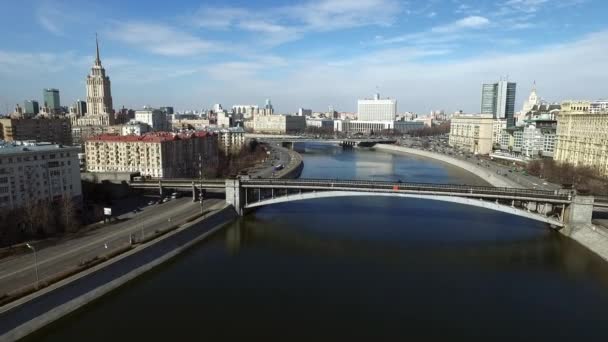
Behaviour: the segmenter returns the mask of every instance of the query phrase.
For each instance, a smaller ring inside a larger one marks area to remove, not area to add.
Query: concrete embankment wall
[[[272,147],[281,151],[281,153],[288,153],[290,161],[288,165],[285,165],[284,169],[277,173],[276,176],[277,178],[292,179],[299,178],[302,171],[304,167],[303,159],[300,154],[295,151],[291,150],[281,147]]]
[[[480,177],[492,185],[498,187],[514,187],[521,188],[522,186],[512,181],[481,167],[455,158],[432,152],[408,148],[399,146],[378,144],[374,147],[376,150],[394,153],[404,153],[438,160],[463,169]],[[601,227],[590,225],[576,226],[572,231],[563,231],[565,235],[571,238],[598,255],[608,262],[608,230]]]
[[[163,236],[157,240],[136,248],[122,255],[107,261],[93,268],[8,305],[0,309],[0,341],[12,341],[23,337],[45,326],[95,300],[181,253],[198,242],[208,237],[219,230],[226,224],[232,221],[237,216],[232,206],[227,206],[204,219],[199,219]]]
[[[400,146],[383,144],[378,144],[373,147],[376,150],[393,153],[401,153],[419,156],[438,160],[462,169],[467,171],[481,178],[493,186],[498,187],[502,187],[521,188],[522,186],[500,175],[494,173],[486,168],[448,156],[428,151],[414,149]]]
[[[581,244],[601,257],[606,261],[608,261],[608,232],[605,228],[591,225],[584,225],[586,226],[575,227],[572,231],[568,236]]]

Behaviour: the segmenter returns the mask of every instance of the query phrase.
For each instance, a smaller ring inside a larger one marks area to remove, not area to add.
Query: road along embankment
[[[373,148],[377,150],[392,153],[402,153],[435,159],[465,170],[481,178],[495,187],[509,187],[520,188],[523,186],[490,171],[485,168],[451,157],[436,153],[393,145],[378,144]],[[608,262],[608,230],[600,226],[588,225],[578,226],[569,229],[562,229],[561,232],[565,235],[573,239]]]
[[[419,156],[422,157],[429,158],[443,162],[467,171],[485,181],[493,186],[498,187],[523,188],[522,186],[513,181],[491,171],[486,168],[455,158],[441,154],[427,151],[409,148],[395,145],[381,144],[374,145],[375,150],[392,153],[399,153]]]
[[[299,178],[304,167],[304,163],[303,159],[300,154],[295,151],[281,147],[273,146],[273,148],[279,150],[280,153],[284,153],[288,154],[289,158],[288,164],[284,166],[284,168],[275,174],[276,179],[277,178],[292,179]]]
[[[0,341],[12,341],[23,337],[47,325],[97,299],[183,252],[190,247],[214,234],[238,216],[231,206],[226,205],[216,212],[183,225],[175,230],[94,267],[0,308]]]

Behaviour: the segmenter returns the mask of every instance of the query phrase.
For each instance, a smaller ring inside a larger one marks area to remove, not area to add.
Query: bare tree
[[[76,232],[79,228],[79,223],[77,219],[76,212],[76,208],[72,199],[69,195],[62,197],[60,204],[60,216],[63,227],[66,232]]]

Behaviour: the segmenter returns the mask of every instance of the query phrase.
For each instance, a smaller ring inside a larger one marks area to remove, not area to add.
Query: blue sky
[[[586,99],[608,98],[608,24],[606,20],[608,2],[604,0],[437,0],[422,1],[372,0],[309,0],[296,2],[260,1],[155,1],[32,0],[6,1],[0,5],[4,14],[0,40],[0,114],[29,98],[40,99],[43,87],[60,88],[62,105],[85,98],[85,78],[94,59],[94,33],[99,33],[102,61],[111,80],[115,107],[174,106],[177,110],[208,108],[214,103],[222,103],[226,107],[236,104],[262,104],[268,96],[280,112],[292,112],[302,107],[325,111],[329,105],[341,111],[356,111],[356,99],[371,95],[378,88],[381,95],[398,99],[399,111],[427,112],[434,109],[479,111],[481,85],[506,75],[518,84],[518,108],[527,96],[535,79],[541,96],[550,102],[576,98]]]

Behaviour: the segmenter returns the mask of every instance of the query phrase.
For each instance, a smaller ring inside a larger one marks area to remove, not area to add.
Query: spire
[[[96,32],[96,56],[95,65],[97,66],[101,66],[100,55],[99,57],[99,52],[98,37]]]

